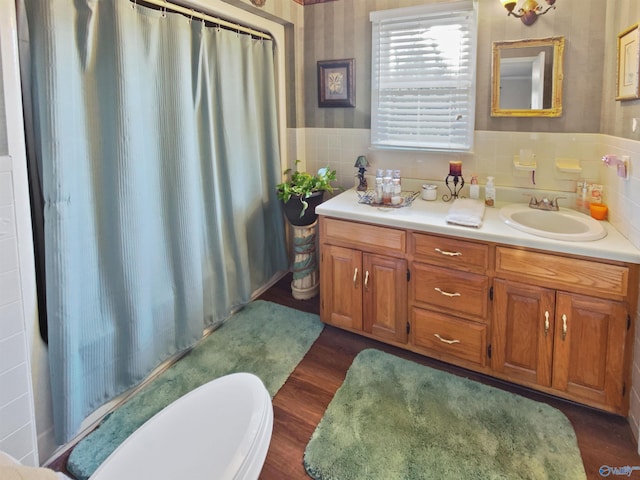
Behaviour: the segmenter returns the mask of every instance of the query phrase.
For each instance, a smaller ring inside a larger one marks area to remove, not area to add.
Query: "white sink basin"
[[[525,204],[510,204],[500,209],[500,215],[503,221],[510,226],[521,231],[546,238],[569,241],[591,241],[600,239],[606,236],[607,232],[600,222],[586,215],[573,210],[562,208],[558,211],[548,211],[533,209]]]

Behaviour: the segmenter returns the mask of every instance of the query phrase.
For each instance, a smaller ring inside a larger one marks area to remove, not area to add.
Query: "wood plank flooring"
[[[328,325],[273,400],[274,416],[274,429],[269,451],[260,479],[265,480],[285,480],[308,479],[302,463],[304,448],[336,391],[342,383],[348,369],[356,355],[363,349],[376,348],[428,366],[460,375],[549,404],[563,411],[574,426],[586,471],[589,479],[602,479],[598,469],[604,465],[613,467],[640,466],[640,457],[637,453],[637,446],[626,419],[542,394],[467,371],[331,327]],[[319,313],[319,302],[317,298],[305,301],[296,301],[291,297],[290,288],[291,276],[286,276],[259,298],[313,313]],[[66,454],[50,467],[66,473]],[[631,478],[640,477],[640,472],[633,472]]]

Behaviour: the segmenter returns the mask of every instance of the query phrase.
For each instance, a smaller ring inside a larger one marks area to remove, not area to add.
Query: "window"
[[[372,122],[371,139],[373,147],[422,150],[467,151],[472,149],[475,117],[475,74],[477,31],[477,3],[472,0],[465,0],[390,10],[371,12],[370,17],[373,24],[372,53]]]

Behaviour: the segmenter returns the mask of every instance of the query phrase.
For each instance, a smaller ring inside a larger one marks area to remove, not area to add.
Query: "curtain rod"
[[[204,13],[163,0],[140,0],[141,4],[145,3],[154,5],[164,9],[180,13],[190,17],[201,19],[233,30],[240,31],[253,36],[265,39],[272,39],[271,35],[248,27],[219,18],[214,17]],[[131,0],[135,5],[137,0]]]

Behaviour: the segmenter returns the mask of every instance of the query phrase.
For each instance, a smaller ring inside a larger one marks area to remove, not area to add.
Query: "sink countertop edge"
[[[452,203],[440,201],[425,201],[419,198],[415,200],[412,205],[407,207],[383,209],[358,203],[357,192],[353,189],[341,193],[324,202],[316,208],[316,212],[320,215],[430,233],[440,234],[469,239],[481,240],[508,245],[532,248],[558,253],[564,253],[594,258],[640,264],[640,250],[635,246],[607,221],[601,222],[608,234],[602,239],[590,241],[566,241],[549,239],[520,231],[506,224],[499,216],[500,208],[509,203],[499,203],[494,207],[486,207],[481,228],[474,228],[449,224],[444,220]]]

